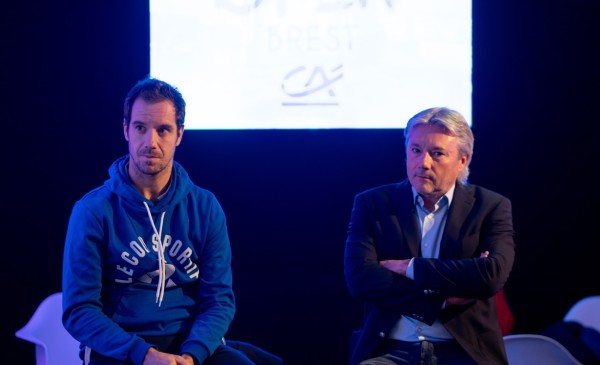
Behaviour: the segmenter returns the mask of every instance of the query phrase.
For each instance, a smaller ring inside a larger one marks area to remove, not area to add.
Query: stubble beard
[[[141,161],[134,157],[133,161],[137,175],[152,177],[159,175],[166,168],[167,164],[162,161],[158,162],[152,162],[150,159],[145,162]]]

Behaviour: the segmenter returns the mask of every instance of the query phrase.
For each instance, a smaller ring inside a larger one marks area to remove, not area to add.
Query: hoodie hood
[[[145,210],[144,201],[149,207],[153,214],[160,213],[168,210],[168,207],[177,204],[184,197],[188,194],[193,185],[187,173],[178,162],[173,161],[173,170],[171,176],[170,188],[163,198],[155,202],[145,198],[135,187],[131,179],[128,174],[127,168],[129,160],[129,154],[116,159],[109,168],[109,178],[104,182],[104,186],[114,193],[123,198],[130,206],[134,210]]]

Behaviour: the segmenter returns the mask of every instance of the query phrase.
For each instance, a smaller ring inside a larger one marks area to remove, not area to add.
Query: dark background
[[[497,191],[512,199],[517,245],[516,263],[505,292],[516,319],[515,333],[538,332],[563,317],[570,306],[581,297],[600,293],[598,266],[598,134],[600,93],[598,79],[598,1],[507,1],[473,2],[473,127],[476,139],[471,181]],[[25,324],[43,298],[61,289],[62,250],[68,216],[76,199],[105,180],[110,162],[127,151],[121,128],[122,99],[130,87],[149,72],[149,21],[147,1],[124,0],[59,2],[38,0],[16,2],[0,7],[2,94],[2,187],[3,203],[1,223],[3,254],[1,289],[4,314],[1,326],[1,364],[34,364],[34,346],[15,337],[14,332]],[[196,183],[216,193],[227,214],[234,256],[233,269],[239,309],[227,337],[254,343],[285,358],[289,364],[344,364],[347,360],[347,343],[350,332],[359,324],[360,310],[347,293],[342,273],[345,233],[354,194],[371,186],[397,181],[405,177],[402,130],[301,130],[295,131],[187,131],[176,155]],[[197,105],[211,100],[186,100]]]

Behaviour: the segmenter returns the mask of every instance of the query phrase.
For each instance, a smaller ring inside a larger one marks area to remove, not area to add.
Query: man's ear
[[[123,123],[123,129],[124,137],[126,141],[129,141],[128,133],[128,129],[126,120],[124,118]]]
[[[176,146],[179,146],[181,142],[183,135],[184,130],[184,126],[181,126],[178,130],[178,135],[177,139]]]

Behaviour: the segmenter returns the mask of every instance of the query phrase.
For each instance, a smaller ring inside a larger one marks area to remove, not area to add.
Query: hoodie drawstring
[[[165,213],[166,212],[162,212],[160,222],[160,228],[161,229],[157,230],[148,204],[144,201],[145,206],[154,232],[157,235],[158,247],[159,277],[156,296],[156,301],[160,307],[164,296],[164,292],[166,283],[166,262],[164,254],[164,250],[165,248],[162,242],[162,232]]]

